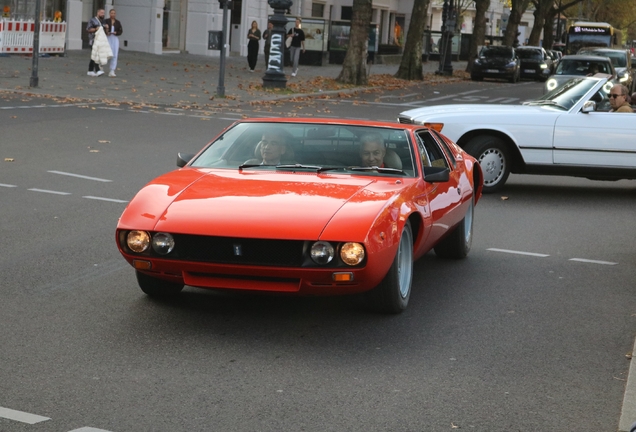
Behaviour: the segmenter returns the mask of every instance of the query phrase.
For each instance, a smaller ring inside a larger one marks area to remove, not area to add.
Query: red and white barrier
[[[0,22],[0,53],[32,53],[35,24],[33,21],[29,21],[2,19]],[[65,48],[65,44],[67,25],[65,22],[59,23],[45,21],[40,23],[39,53],[63,53]]]

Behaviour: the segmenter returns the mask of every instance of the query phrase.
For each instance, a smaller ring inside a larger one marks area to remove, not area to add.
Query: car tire
[[[381,283],[369,293],[372,307],[378,311],[395,314],[403,312],[406,308],[410,298],[413,273],[413,236],[410,224],[411,223],[407,221],[402,231],[396,254],[390,268]]]
[[[501,139],[497,137],[489,135],[481,135],[471,139],[464,147],[467,152],[479,161],[484,177],[483,193],[493,193],[502,189],[510,173],[510,161],[509,150]]]
[[[465,258],[468,254],[472,246],[474,211],[474,197],[471,195],[469,207],[463,219],[453,230],[453,231],[438,244],[434,248],[436,255],[441,258],[449,258],[458,259]]]
[[[170,297],[178,295],[183,289],[184,285],[163,280],[164,279],[155,278],[146,274],[136,271],[136,275],[139,286],[144,293],[152,297]]]

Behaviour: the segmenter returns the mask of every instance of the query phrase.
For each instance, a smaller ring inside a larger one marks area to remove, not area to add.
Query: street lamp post
[[[38,71],[39,49],[39,39],[40,33],[39,29],[40,25],[40,0],[36,0],[35,9],[34,34],[33,44],[32,65],[32,72],[29,85],[31,87],[38,87],[39,82]]]
[[[285,26],[287,22],[285,15],[285,11],[290,9],[293,3],[292,0],[268,0],[269,5],[274,9],[274,13],[270,20],[273,25],[270,37],[271,38],[270,51],[267,69],[262,79],[264,88],[285,88],[287,80],[284,73],[285,35]]]
[[[218,0],[223,9],[223,18],[221,40],[220,62],[219,73],[219,79],[217,89],[217,96],[221,97],[225,97],[225,91],[224,80],[225,68],[226,46],[228,32],[227,25],[227,16],[229,3],[232,0]]]
[[[452,60],[452,37],[453,39],[456,23],[456,13],[453,0],[444,0],[442,12],[442,31],[439,68],[436,74],[445,75],[452,75],[453,71],[451,60]]]

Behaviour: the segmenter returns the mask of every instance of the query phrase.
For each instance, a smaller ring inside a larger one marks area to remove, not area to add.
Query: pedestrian
[[[261,38],[261,32],[259,31],[257,21],[253,21],[250,29],[247,36],[248,40],[248,56],[247,56],[250,72],[254,72],[254,69],[256,65],[259,48],[260,45],[259,42]]]
[[[304,32],[301,28],[301,24],[302,20],[300,18],[296,18],[295,23],[295,27],[289,30],[287,34],[287,39],[291,38],[290,53],[290,57],[292,61],[292,77],[296,77],[298,70],[298,65],[301,49],[304,54],[305,50],[305,36]]]
[[[264,47],[266,70],[268,69],[269,59],[269,55],[271,47],[271,32],[273,28],[273,24],[272,22],[268,22],[268,24],[267,29],[263,32],[262,37],[265,42]]]
[[[109,19],[106,20],[107,38],[113,54],[113,56],[110,61],[110,68],[109,77],[116,77],[115,72],[117,68],[117,64],[119,47],[119,41],[118,36],[122,35],[123,29],[120,21],[116,19],[116,12],[114,8],[109,11]]]
[[[105,14],[104,9],[97,9],[97,15],[89,20],[86,29],[88,33],[89,37],[89,45],[92,47],[95,38],[95,34],[98,28],[103,28],[103,22]],[[100,65],[91,58],[88,69],[87,75],[92,76],[101,76],[104,72],[100,70]]]

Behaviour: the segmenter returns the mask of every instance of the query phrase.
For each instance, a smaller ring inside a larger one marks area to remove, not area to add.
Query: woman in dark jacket
[[[259,42],[261,38],[261,33],[259,29],[256,21],[252,21],[251,29],[248,32],[248,56],[247,56],[250,72],[253,72],[257,62],[257,58],[259,49]]]

